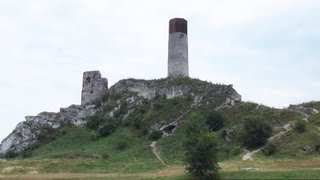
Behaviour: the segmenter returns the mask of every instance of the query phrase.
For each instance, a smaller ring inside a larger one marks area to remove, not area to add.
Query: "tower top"
[[[187,21],[185,19],[181,18],[173,18],[175,19],[171,19],[169,22],[169,33],[180,32],[187,34]]]

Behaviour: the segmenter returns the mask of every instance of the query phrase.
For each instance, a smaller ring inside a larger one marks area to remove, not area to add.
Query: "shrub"
[[[139,136],[144,136],[148,134],[149,132],[149,130],[147,126],[145,125],[141,128],[140,128],[139,132]]]
[[[161,138],[162,136],[162,132],[158,130],[153,130],[155,131],[152,131],[149,137],[150,140],[155,141]]]
[[[159,110],[163,108],[164,107],[164,103],[162,101],[158,101],[153,104],[153,108],[156,110]]]
[[[320,143],[318,144],[316,144],[315,147],[315,151],[320,153]]]
[[[122,142],[118,142],[116,146],[116,149],[120,150],[124,150],[128,148],[129,146],[129,144],[127,142],[123,141]]]
[[[132,119],[133,126],[137,129],[143,129],[141,128],[145,126],[145,121],[144,123],[143,116],[140,114],[136,116]]]
[[[49,127],[43,127],[43,128],[41,132],[38,137],[39,142],[43,144],[48,143],[56,139],[60,136],[62,135],[62,128],[54,128],[47,126]]]
[[[88,128],[93,129],[95,130],[99,128],[99,127],[105,120],[104,116],[102,115],[104,114],[98,113],[96,114],[95,115],[88,118],[86,125]]]
[[[110,95],[108,91],[104,93],[103,92],[102,98],[102,102],[106,102],[109,98]]]
[[[98,139],[99,139],[99,138],[98,134],[94,131],[90,132],[89,136],[92,141],[94,141]]]
[[[183,143],[183,147],[185,152],[185,156],[186,170],[191,177],[191,178],[204,180],[209,179],[215,179],[219,178],[218,173],[217,152],[215,136],[209,129],[205,122],[204,118],[199,114],[194,113],[186,120],[183,128],[185,136]]]
[[[101,157],[103,157],[101,158],[105,160],[109,159],[110,155],[109,157],[109,154],[105,153],[103,153]]]
[[[122,115],[125,114],[127,112],[128,106],[127,102],[125,101],[120,104],[120,108],[116,111],[114,113],[114,117],[119,118],[121,114]]]
[[[303,120],[297,120],[295,123],[295,130],[301,133],[305,131],[306,127],[306,122]]]
[[[116,128],[116,126],[112,123],[108,122],[110,123],[106,123],[102,128],[100,128],[98,132],[99,132],[99,136],[101,137],[105,137],[111,134]]]
[[[268,143],[262,150],[263,153],[267,156],[269,156],[275,154],[277,152],[277,148],[276,145],[275,145],[272,143]]]
[[[230,152],[231,155],[235,156],[240,154],[243,150],[240,146],[235,146],[237,147],[232,148]]]
[[[28,158],[32,156],[32,151],[37,147],[34,145],[32,145],[30,146],[21,152],[21,157],[24,158]]]
[[[210,130],[215,131],[219,130],[220,129],[224,126],[224,122],[223,118],[220,113],[214,112],[210,112],[206,117],[206,122],[209,127]]]
[[[272,129],[270,125],[260,118],[258,117],[251,117],[245,119],[243,128],[242,133],[243,131],[242,140],[244,145],[249,148],[254,148],[259,147],[265,144],[270,136],[272,135]]]
[[[5,158],[7,158],[8,159],[17,157],[19,154],[14,152],[10,150],[11,151],[9,151],[5,154]]]

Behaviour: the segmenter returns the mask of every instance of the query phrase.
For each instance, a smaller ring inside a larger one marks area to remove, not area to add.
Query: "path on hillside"
[[[153,141],[150,145],[150,147],[152,151],[157,158],[163,165],[167,166],[167,165],[162,159],[159,153],[158,154],[158,150],[156,146],[156,141]]]
[[[161,127],[160,130],[163,134],[163,136],[168,136],[170,135],[176,130],[177,126],[184,117],[188,114],[194,109],[200,106],[201,103],[205,96],[207,96],[209,92],[207,92],[201,95],[202,96],[197,96],[195,97],[193,102],[188,109],[184,112],[172,122]],[[156,141],[153,141],[150,145],[150,147],[153,153],[157,158],[163,165],[167,166],[167,165],[162,159],[160,155],[156,146]],[[171,126],[175,126],[174,127],[170,133],[165,130],[167,128]]]
[[[180,113],[182,114],[178,117],[172,122],[168,124],[164,125],[159,129],[163,134],[163,136],[168,136],[175,132],[179,123],[180,123],[182,119],[186,116],[193,110],[199,107],[201,104],[204,98],[208,95],[210,91],[207,92],[200,95],[195,96],[193,102],[188,109]],[[171,129],[171,132],[167,132],[166,129],[167,129],[171,126],[172,128],[172,126],[175,128]]]
[[[272,142],[276,139],[277,139],[281,137],[291,130],[293,129],[293,127],[294,123],[291,121],[289,122],[282,127],[284,130],[285,131],[281,131],[268,139],[268,142]],[[245,149],[245,154],[242,159],[243,160],[253,160],[252,156],[263,149],[265,147],[262,147],[253,151],[250,151]]]

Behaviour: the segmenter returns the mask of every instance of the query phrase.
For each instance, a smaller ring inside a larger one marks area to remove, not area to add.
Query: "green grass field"
[[[150,142],[146,137],[140,136],[131,128],[119,128],[110,136],[93,141],[89,137],[91,130],[84,128],[80,129],[73,129],[65,135],[52,142],[32,151],[31,157],[25,158],[18,157],[5,163],[0,164],[0,178],[29,179],[52,179],[56,178],[85,179],[126,179],[130,177],[130,179],[186,179],[182,160],[183,154],[181,143],[182,135],[178,133],[174,135],[162,138],[156,143],[161,156],[167,165],[165,166],[154,156],[149,147]],[[315,154],[301,158],[267,157],[261,154],[257,155],[254,161],[242,161],[241,157],[243,153],[233,157],[220,160],[220,174],[222,179],[299,179],[303,178],[316,179],[320,177],[320,158]],[[126,143],[125,147],[119,146]]]

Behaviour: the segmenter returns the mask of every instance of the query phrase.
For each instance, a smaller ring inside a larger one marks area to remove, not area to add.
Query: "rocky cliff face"
[[[66,124],[71,124],[79,127],[85,123],[87,118],[94,115],[98,112],[103,112],[107,117],[116,118],[114,114],[121,109],[121,105],[124,101],[127,104],[126,111],[122,118],[127,118],[144,101],[152,101],[157,97],[161,96],[170,99],[188,94],[193,100],[183,112],[177,112],[177,117],[173,117],[163,123],[161,122],[155,122],[152,126],[167,133],[168,129],[172,132],[176,128],[180,121],[185,115],[201,105],[206,105],[212,103],[217,104],[213,107],[220,108],[230,107],[241,101],[241,97],[232,87],[232,85],[219,85],[189,78],[171,79],[165,79],[155,80],[142,80],[130,79],[122,80],[117,83],[108,90],[104,84],[104,91],[100,90],[97,96],[101,96],[108,92],[109,96],[96,106],[97,102],[96,99],[102,99],[101,97],[89,97],[95,101],[88,101],[82,105],[72,105],[67,108],[61,108],[58,113],[51,113],[45,112],[41,113],[36,116],[27,116],[25,121],[19,123],[10,135],[1,142],[0,149],[0,156],[3,156],[9,152],[18,153],[22,152],[27,148],[39,142],[39,137],[42,133],[46,133],[46,128],[57,129]],[[89,82],[95,84],[94,79],[101,82],[101,77],[97,78],[91,78]],[[111,101],[111,96],[115,96],[116,93],[120,98]],[[91,92],[90,88],[86,86],[86,92]],[[107,111],[103,110],[106,106],[109,106]]]
[[[192,94],[199,93],[203,93],[215,95],[223,95],[227,96],[232,100],[236,102],[241,101],[241,96],[233,89],[232,85],[219,85],[201,81],[199,80],[193,80],[189,78],[182,78],[178,79],[171,79],[149,80],[144,80],[128,79],[120,81],[110,88],[110,93],[117,93],[130,92],[137,93],[137,95],[150,100],[158,96],[166,96],[167,99],[169,99],[180,96],[190,93]]]
[[[4,156],[7,152],[20,153],[28,147],[37,143],[39,140],[38,138],[41,133],[43,133],[44,129],[49,128],[55,129],[60,127],[65,124],[69,123],[74,125],[79,126],[86,122],[85,119],[95,114],[99,109],[93,105],[83,106],[76,105],[72,105],[67,108],[61,108],[58,113],[53,113],[43,112],[35,116],[26,116],[24,121],[18,124],[11,134],[3,140],[0,146],[0,156]]]

